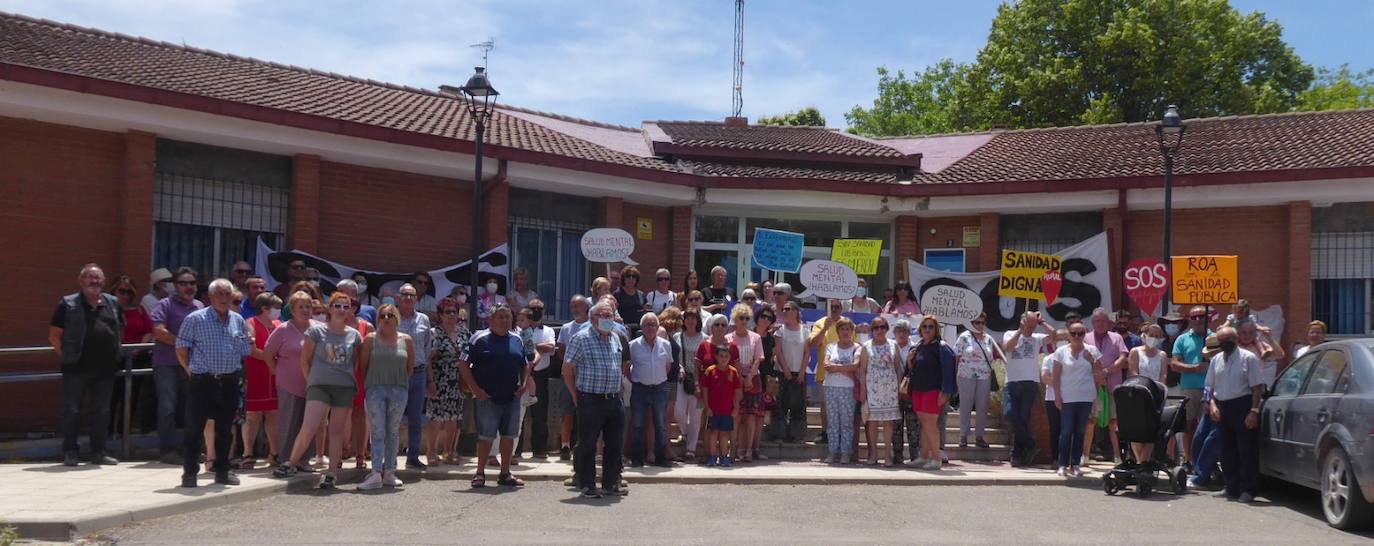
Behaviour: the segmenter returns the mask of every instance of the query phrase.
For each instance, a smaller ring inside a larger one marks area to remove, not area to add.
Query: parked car
[[[1261,474],[1319,490],[1324,514],[1329,524],[1340,529],[1358,529],[1374,524],[1374,415],[1374,338],[1330,341],[1314,347],[1282,372],[1271,387],[1271,394],[1263,401],[1260,437]]]

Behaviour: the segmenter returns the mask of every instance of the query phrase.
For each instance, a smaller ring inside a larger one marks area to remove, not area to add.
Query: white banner
[[[312,254],[295,250],[278,252],[274,251],[258,238],[255,269],[257,274],[266,280],[269,290],[288,280],[290,262],[297,260],[305,261],[306,266],[319,269],[321,289],[326,293],[332,292],[337,282],[360,272],[367,276],[368,293],[374,296],[383,297],[394,294],[401,285],[414,279],[417,272],[382,272],[359,269],[323,259]],[[498,293],[507,293],[509,266],[507,244],[503,244],[482,254],[479,260],[479,286],[490,280],[496,281],[499,287]],[[450,295],[457,286],[467,286],[469,279],[468,260],[458,264],[426,272],[433,282],[426,293],[440,299]],[[475,293],[469,289],[469,294]]]
[[[1086,321],[1095,308],[1102,307],[1109,311],[1113,311],[1109,255],[1107,234],[1104,232],[1054,254],[1062,260],[1063,287],[1057,299],[1049,308],[1045,318],[1056,327],[1062,326],[1064,317],[1070,312],[1078,312]],[[1001,332],[1018,327],[1020,314],[1028,309],[1041,310],[1043,303],[1038,300],[998,296],[998,270],[970,273],[956,273],[928,268],[912,260],[907,260],[907,276],[919,300],[926,291],[933,287],[943,285],[962,287],[978,293],[987,316],[986,329],[995,332]]]

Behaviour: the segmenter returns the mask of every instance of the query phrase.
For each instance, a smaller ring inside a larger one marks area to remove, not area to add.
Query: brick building
[[[0,242],[7,251],[0,275],[11,288],[9,312],[0,317],[0,345],[42,345],[53,304],[70,290],[81,263],[97,261],[112,275],[129,274],[144,290],[149,269],[187,265],[221,276],[236,259],[251,259],[257,237],[356,267],[392,271],[434,268],[466,260],[471,255],[473,129],[461,100],[433,92],[0,13],[0,190],[9,199],[0,216]],[[639,127],[622,127],[501,105],[489,123],[485,247],[510,242],[513,265],[531,268],[534,286],[560,315],[567,297],[601,271],[579,259],[577,238],[588,228],[612,226],[643,235],[634,254],[643,269],[670,268],[677,289],[685,271],[725,264],[736,287],[761,275],[747,265],[752,227],[773,227],[805,232],[807,256],[824,257],[837,236],[885,240],[875,287],[889,287],[924,249],[967,246],[967,271],[991,269],[1000,248],[1055,249],[1105,230],[1110,236],[1114,279],[1129,259],[1160,255],[1163,169],[1151,123],[868,140],[828,129],[760,127],[738,118],[719,122],[645,122]],[[1310,318],[1326,319],[1342,334],[1369,334],[1374,263],[1374,110],[1189,120],[1175,177],[1174,254],[1239,254],[1241,293],[1259,308],[1280,305],[1286,318],[1285,344],[1295,341]],[[58,384],[0,385],[0,431],[56,428]],[[56,366],[50,362],[4,360],[1,371]]]

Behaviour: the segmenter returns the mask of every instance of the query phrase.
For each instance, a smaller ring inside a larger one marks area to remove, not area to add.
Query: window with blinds
[[[1314,208],[1312,212],[1312,318],[1325,322],[1331,335],[1364,336],[1374,334],[1374,304],[1370,301],[1374,295],[1374,202],[1338,203],[1328,207]]]

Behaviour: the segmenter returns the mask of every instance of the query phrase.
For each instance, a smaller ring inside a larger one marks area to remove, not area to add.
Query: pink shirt
[[[276,354],[276,380],[277,386],[298,397],[304,398],[306,394],[306,378],[300,365],[303,345],[305,339],[304,332],[296,328],[289,320],[281,323],[268,337],[265,352]]]
[[[747,331],[747,340],[740,340],[733,331],[725,335],[727,341],[738,348],[740,372],[743,377],[748,378],[758,374],[758,366],[755,362],[755,358],[762,358],[763,354],[762,339],[760,335],[752,331]]]
[[[1085,338],[1085,344],[1095,346],[1101,352],[1100,366],[1104,369],[1114,364],[1119,358],[1127,353],[1124,341],[1119,334],[1109,331],[1102,336],[1103,340],[1099,341],[1096,333],[1090,331]],[[1109,391],[1113,390],[1123,382],[1120,370],[1107,373],[1107,386]]]

